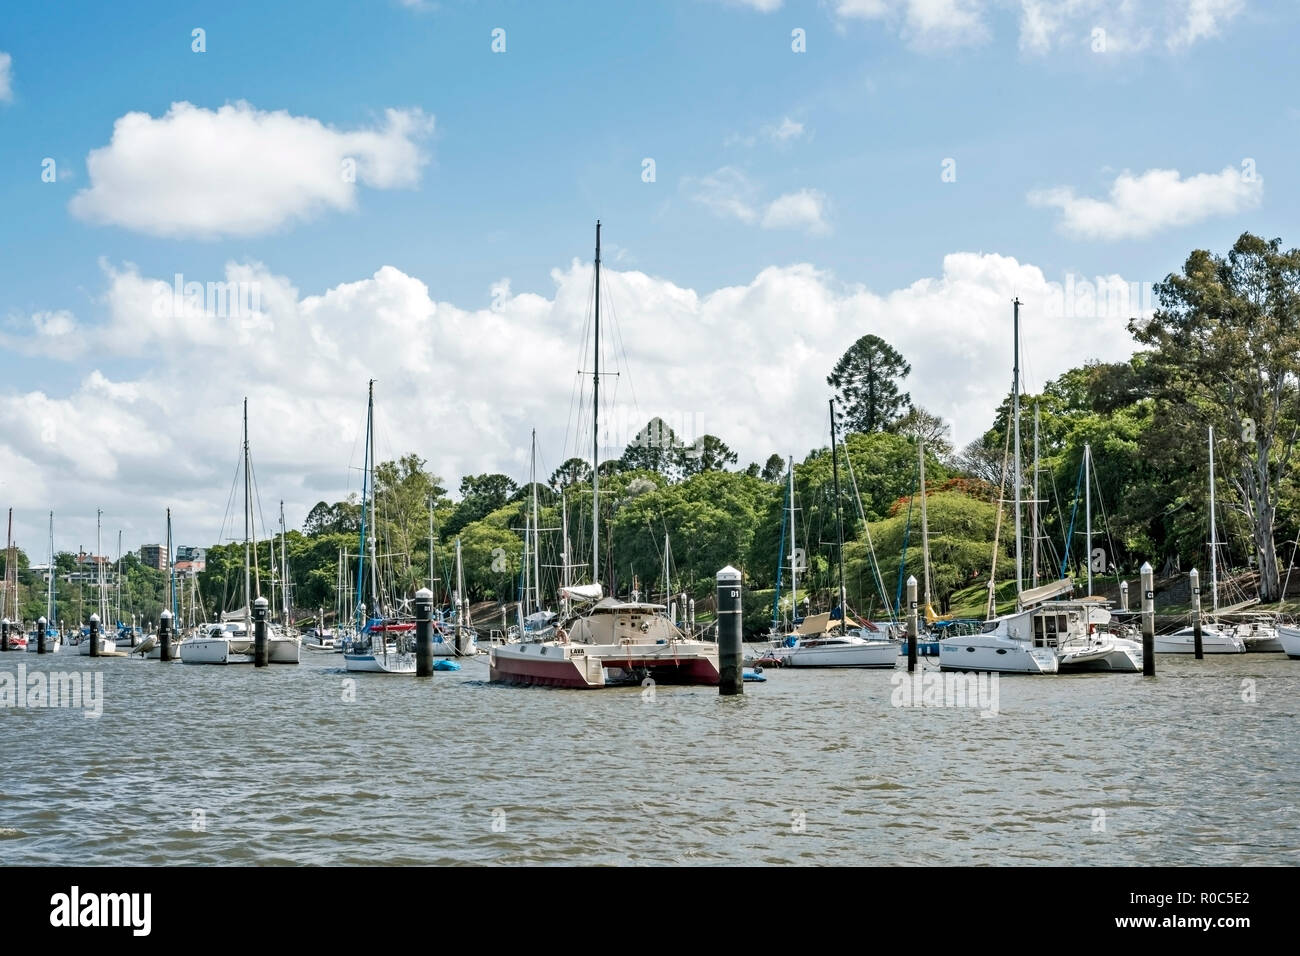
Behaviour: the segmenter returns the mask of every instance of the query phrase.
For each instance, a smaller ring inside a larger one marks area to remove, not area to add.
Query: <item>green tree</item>
[[[680,448],[675,452],[676,470],[683,478],[704,472],[725,470],[728,465],[735,464],[738,460],[738,455],[716,436],[706,434],[698,438],[691,446]]]
[[[910,374],[911,368],[901,355],[882,339],[874,334],[867,334],[858,339],[841,357],[826,380],[834,389],[847,426],[850,431],[869,433],[888,429],[911,407],[910,394],[900,391],[899,382]]]
[[[773,453],[767,460],[761,472],[761,477],[764,481],[773,482],[777,482],[782,480],[786,473],[786,460],[778,454]]]
[[[680,465],[679,455],[683,447],[682,441],[660,417],[654,417],[633,438],[624,451],[621,460],[626,468],[650,470],[671,477]]]
[[[1261,601],[1278,601],[1281,591],[1275,537],[1279,496],[1294,452],[1300,418],[1297,383],[1300,362],[1300,249],[1283,250],[1280,239],[1266,240],[1244,232],[1225,257],[1197,249],[1186,260],[1182,272],[1169,275],[1155,290],[1161,306],[1149,321],[1131,320],[1130,329],[1139,342],[1151,348],[1151,367],[1161,398],[1180,414],[1204,426],[1217,425],[1228,470],[1226,480],[1235,487],[1254,546]]]

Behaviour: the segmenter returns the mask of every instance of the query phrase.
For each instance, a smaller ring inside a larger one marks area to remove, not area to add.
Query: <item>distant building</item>
[[[175,574],[179,577],[190,577],[202,572],[205,570],[205,560],[188,560],[178,561],[173,566]]]
[[[140,551],[140,560],[143,565],[158,570],[166,570],[166,550],[162,545],[150,544],[141,546]]]
[[[201,566],[197,569],[202,571],[206,558],[206,548],[182,545],[177,547],[175,559],[178,565],[182,562],[194,562]]]

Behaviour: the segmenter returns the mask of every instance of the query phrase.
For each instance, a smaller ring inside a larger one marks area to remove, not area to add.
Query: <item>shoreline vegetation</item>
[[[1155,286],[1157,310],[1128,324],[1137,348],[1126,362],[1083,362],[1022,397],[1025,498],[1039,504],[1025,506],[1025,587],[1069,576],[1082,586],[1092,563],[1094,591],[1117,598],[1116,576],[1129,580],[1136,608],[1137,567],[1149,560],[1165,583],[1196,566],[1208,593],[1209,538],[1207,430],[1214,427],[1221,606],[1259,599],[1251,611],[1300,612],[1300,599],[1280,600],[1300,529],[1300,486],[1292,472],[1300,409],[1300,253],[1246,232],[1224,256],[1194,250],[1181,270]],[[999,611],[1015,602],[1012,495],[1008,464],[1010,393],[993,412],[989,430],[960,449],[951,447],[948,424],[902,391],[911,365],[882,338],[868,333],[852,344],[826,377],[841,411],[846,581],[850,610],[861,617],[884,619],[909,574],[922,581],[917,442],[924,443],[933,608],[941,615],[984,618],[992,563]],[[698,602],[699,620],[708,619],[716,569],[732,564],[743,571],[746,588],[745,633],[750,638],[770,626],[779,563],[783,571],[780,617],[790,617],[788,541],[791,463],[801,602],[811,596],[814,610],[829,610],[836,554],[830,449],[818,446],[794,462],[778,452],[746,466],[719,435],[680,436],[655,416],[616,458],[601,461],[601,576],[607,592],[662,602],[685,593]],[[376,467],[379,550],[399,596],[432,583],[436,601],[445,602],[455,539],[461,546],[470,601],[512,611],[520,593],[524,527],[535,489],[501,473],[463,476],[454,496],[420,455],[409,454]],[[296,620],[333,619],[341,553],[355,557],[360,521],[359,499],[318,502],[285,541]],[[590,555],[590,461],[571,457],[536,487],[542,529],[570,528],[569,555]],[[131,554],[122,557],[124,618],[156,622],[167,590],[165,576]],[[212,544],[198,581],[205,619],[234,599],[243,545]],[[73,554],[56,555],[58,615],[66,623],[80,623],[96,606],[93,585],[64,580],[80,569]],[[19,605],[4,612],[29,622],[44,612],[44,578],[18,550]],[[542,531],[543,599],[555,595],[566,550],[557,532]],[[1082,467],[1085,445],[1091,449],[1092,552],[1085,555]],[[274,576],[264,532],[257,553],[263,593]],[[1170,594],[1159,614],[1185,613],[1189,599]],[[590,578],[592,568],[574,556],[568,565]]]

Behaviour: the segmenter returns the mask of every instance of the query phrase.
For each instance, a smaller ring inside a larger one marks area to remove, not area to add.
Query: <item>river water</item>
[[[60,670],[103,674],[103,716],[93,720],[76,708],[0,707],[0,864],[1091,864],[1300,864],[1300,664],[1279,654],[1158,658],[1159,675],[1003,676],[996,685],[995,716],[974,707],[900,706],[890,671],[766,671],[767,683],[747,683],[743,697],[721,698],[713,688],[658,687],[578,691],[488,685],[486,657],[428,679],[342,673],[339,656],[304,652],[303,664],[262,669],[12,653],[0,656],[0,674]]]

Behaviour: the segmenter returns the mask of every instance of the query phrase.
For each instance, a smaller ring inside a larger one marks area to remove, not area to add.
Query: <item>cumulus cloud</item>
[[[899,31],[910,44],[918,48],[945,49],[982,43],[989,38],[989,30],[985,20],[986,0],[836,0],[835,13],[840,19],[882,21]]]
[[[387,110],[380,126],[352,131],[338,131],[312,118],[259,110],[242,101],[212,111],[179,101],[158,119],[138,111],[117,119],[109,145],[92,150],[86,161],[91,186],[78,192],[69,203],[73,214],[90,222],[116,225],[147,234],[170,237],[250,236],[273,231],[293,221],[309,220],[327,210],[350,210],[356,206],[358,182],[377,190],[415,187],[427,158],[418,141],[432,131],[434,120],[417,110]]]
[[[576,261],[553,271],[550,290],[517,292],[506,278],[494,284],[491,303],[474,309],[442,300],[419,279],[390,266],[309,294],[260,263],[233,263],[212,280],[258,287],[257,308],[236,313],[203,287],[197,302],[176,295],[174,276],[147,276],[130,266],[105,266],[104,315],[91,318],[48,312],[7,332],[13,342],[71,359],[48,344],[77,334],[93,345],[63,371],[31,391],[0,382],[0,456],[9,464],[3,477],[25,542],[44,542],[44,511],[57,506],[60,548],[93,539],[95,508],[134,545],[162,537],[164,509],[171,506],[181,542],[201,544],[218,541],[239,451],[241,398],[248,396],[252,450],[263,511],[269,521],[283,497],[290,524],[299,524],[312,505],[358,489],[367,379],[376,378],[379,454],[386,458],[416,451],[447,481],[490,470],[526,477],[530,429],[537,427],[544,475],[570,455],[589,455],[591,437],[570,424],[587,335],[591,265]],[[651,416],[659,415],[684,437],[718,434],[741,454],[741,464],[776,453],[802,454],[825,443],[825,377],[842,352],[864,333],[877,332],[914,365],[907,387],[914,399],[952,422],[958,444],[986,429],[1010,382],[1011,298],[1020,297],[1029,389],[1088,357],[1119,359],[1132,351],[1124,322],[1137,310],[1113,297],[1127,285],[1119,276],[1106,277],[1086,302],[1071,284],[1069,302],[1038,268],[1004,256],[961,252],[947,255],[937,273],[890,292],[849,285],[808,263],[766,268],[745,284],[698,291],[643,272],[606,268],[601,279],[615,303],[621,350],[607,354],[602,366],[620,369],[601,420],[604,455],[615,457]],[[724,366],[715,351],[689,345],[726,339]],[[527,374],[481,377],[482,368],[520,368]]]
[[[783,195],[768,204],[762,219],[762,227],[769,229],[801,229],[811,234],[824,235],[831,231],[826,217],[827,205],[825,194],[816,190],[804,189],[796,192]]]
[[[1181,8],[1182,15],[1181,20],[1167,39],[1168,46],[1172,49],[1188,47],[1202,39],[1213,37],[1219,34],[1221,26],[1238,15],[1244,7],[1244,0],[1180,0],[1177,6]]]
[[[759,187],[740,168],[725,166],[704,177],[684,179],[683,186],[692,199],[722,218],[732,218],[748,225],[758,225],[766,229],[795,229],[814,235],[824,235],[830,232],[827,197],[820,191],[806,188],[782,195],[770,201],[761,199]]]
[[[1068,234],[1086,239],[1118,239],[1143,238],[1163,229],[1195,223],[1214,216],[1233,214],[1259,205],[1264,182],[1252,169],[1248,172],[1230,166],[1215,174],[1200,174],[1184,179],[1176,169],[1152,169],[1138,175],[1125,171],[1116,178],[1105,200],[1077,196],[1071,187],[1059,187],[1031,192],[1028,201],[1037,206],[1059,208],[1062,213],[1060,228]]]
[[[0,51],[0,102],[12,102],[12,58],[9,53]]]

